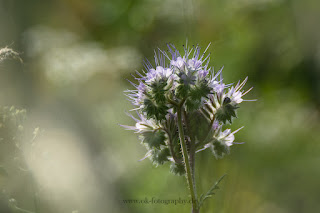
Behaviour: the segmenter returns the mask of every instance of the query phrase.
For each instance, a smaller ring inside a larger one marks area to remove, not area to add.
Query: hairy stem
[[[184,132],[182,122],[182,104],[178,107],[177,111],[178,121],[178,127],[182,152],[185,165],[186,175],[187,180],[190,191],[192,202],[192,211],[193,213],[197,213],[199,212],[198,205],[197,196],[195,190],[195,185],[193,180],[192,173],[188,156],[187,147],[186,145]]]

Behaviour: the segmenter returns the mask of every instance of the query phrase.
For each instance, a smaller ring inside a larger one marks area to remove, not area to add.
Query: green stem
[[[178,107],[177,111],[178,121],[178,127],[180,140],[182,151],[183,156],[185,165],[186,172],[186,176],[190,191],[192,202],[192,211],[193,213],[197,213],[199,212],[198,205],[197,196],[195,192],[195,188],[194,181],[193,181],[191,169],[188,157],[187,147],[186,145],[183,127],[182,124],[182,104]]]

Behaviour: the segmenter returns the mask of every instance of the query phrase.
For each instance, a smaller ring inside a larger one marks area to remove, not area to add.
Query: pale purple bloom
[[[140,82],[138,87],[136,88],[138,89],[137,98],[139,103],[142,102],[145,96],[146,87],[144,83],[142,82]]]
[[[233,132],[229,129],[222,130],[226,124],[231,123],[237,115],[237,105],[244,101],[243,96],[251,90],[241,91],[247,81],[247,77],[243,82],[239,81],[236,85],[232,84],[225,84],[222,77],[222,71],[223,67],[217,72],[209,67],[210,55],[206,53],[208,46],[204,52],[200,54],[200,46],[196,46],[188,47],[188,45],[183,46],[184,51],[181,55],[174,45],[170,44],[168,46],[169,51],[163,51],[159,49],[155,52],[154,63],[150,63],[146,58],[144,65],[144,69],[140,72],[136,71],[136,76],[132,76],[139,82],[137,84],[130,82],[135,88],[134,90],[127,90],[127,95],[135,108],[139,118],[131,116],[135,121],[135,126],[122,126],[129,130],[133,130],[139,134],[139,138],[147,145],[148,152],[146,156],[152,156],[152,161],[162,164],[163,162],[158,156],[160,152],[165,151],[161,154],[170,155],[166,152],[170,149],[171,156],[167,157],[176,163],[183,159],[176,161],[174,153],[176,149],[172,149],[169,145],[170,140],[180,148],[178,143],[173,139],[177,136],[178,130],[178,122],[176,113],[179,109],[184,110],[192,118],[200,114],[209,121],[205,129],[207,136],[201,141],[196,141],[198,145],[197,152],[210,148],[212,149],[213,153],[217,158],[221,158],[230,152],[230,148],[234,143],[235,135],[240,129]],[[191,140],[188,130],[189,126],[183,123],[187,120],[181,119],[182,125],[186,129],[185,136],[187,141]],[[180,149],[177,149],[176,155],[180,154]],[[153,150],[154,147],[159,150]]]
[[[222,126],[221,126],[218,124],[220,123],[215,121],[213,125],[213,130],[215,133],[215,135],[213,139],[220,142],[220,143],[225,145],[229,147],[233,145],[234,144],[242,144],[234,142],[235,137],[234,134],[241,130],[243,127],[240,128],[232,132],[231,133],[231,129],[227,129],[223,131],[221,131]],[[214,145],[211,143],[207,143],[209,144],[205,144],[202,149],[197,150],[197,152],[200,152],[207,149],[208,148],[213,148]]]
[[[209,83],[209,87],[213,88],[213,91],[219,95],[221,95],[223,92],[225,88],[225,84],[224,83],[220,83],[217,81],[213,81]]]
[[[227,129],[223,131],[220,131],[217,137],[215,138],[219,141],[223,144],[224,144],[228,146],[232,146],[234,144],[234,140],[235,138],[234,134],[241,130],[243,127],[240,128],[232,132],[231,133],[231,129]]]
[[[238,91],[237,91],[232,87],[229,91],[227,95],[229,97],[230,97],[231,102],[238,104],[242,102],[243,101],[242,96],[242,92]]]
[[[213,123],[212,128],[213,130],[217,130],[219,127],[219,121],[215,120]]]
[[[185,59],[179,56],[176,60],[171,60],[170,64],[175,67],[176,67],[180,70],[184,70],[185,64],[186,64]]]
[[[173,74],[173,70],[169,68],[164,68],[160,66],[158,66],[156,71],[159,73],[160,77],[164,78],[168,78]]]
[[[153,119],[149,119],[145,118],[145,116],[141,114],[137,113],[139,118],[139,119],[136,118],[130,114],[128,114],[131,118],[135,120],[136,122],[135,126],[120,125],[123,127],[127,130],[134,130],[136,134],[137,133],[150,132],[160,128],[160,127]]]
[[[198,73],[198,78],[200,79],[204,79],[209,73],[210,72],[205,69],[201,69],[203,70],[199,70]]]
[[[137,88],[139,92],[143,93],[145,91],[146,87],[144,83],[142,82],[140,82]]]
[[[246,91],[241,91],[241,90],[247,81],[248,77],[247,76],[241,84],[240,81],[239,81],[235,87],[231,87],[226,95],[226,97],[229,97],[231,101],[231,103],[235,104],[239,104],[243,101],[242,97],[249,92],[252,88],[252,87]]]
[[[217,141],[218,140],[222,143],[228,145],[226,146],[230,146],[232,145],[235,138],[233,133],[231,133],[231,129],[226,129],[225,131],[221,132],[220,133],[217,137]]]
[[[129,93],[125,95],[129,98],[129,100],[133,105],[142,107],[141,106],[141,104],[142,104],[145,97],[146,87],[146,85],[141,81],[139,81],[139,85],[137,85],[129,81],[136,89],[137,90],[127,90],[124,92]]]
[[[213,116],[211,112],[215,113],[219,108],[223,107],[223,105],[225,98],[230,98],[230,104],[235,106],[235,105],[239,104],[243,101],[250,101],[248,100],[243,100],[242,97],[248,93],[252,88],[244,92],[245,91],[240,91],[243,87],[245,84],[247,80],[247,78],[241,83],[240,84],[240,80],[235,87],[233,85],[226,93],[225,89],[229,87],[231,85],[225,85],[220,79],[220,82],[213,80],[214,78],[209,82],[209,87],[213,88],[214,94],[210,94],[209,97],[208,101],[205,103],[210,110],[209,111],[205,109],[205,110],[209,112],[211,118]]]
[[[188,68],[192,70],[196,70],[200,68],[202,64],[202,61],[200,60],[195,59],[197,58],[191,58],[193,59],[189,59],[188,62]]]
[[[157,74],[156,70],[152,68],[153,69],[150,69],[148,73],[146,75],[146,82],[152,82],[155,78],[156,80]]]
[[[224,67],[222,67],[214,76],[213,75],[209,81],[209,87],[211,87],[215,93],[219,95],[219,97],[221,97],[223,93],[225,88],[226,88],[226,85],[222,82],[223,78],[222,77],[222,71]],[[220,79],[218,82],[217,78],[220,74]]]
[[[147,77],[146,82],[148,83],[156,81],[162,79],[166,78],[167,79],[173,74],[173,70],[169,68],[164,68],[161,66],[157,66],[156,69],[151,68],[147,74]]]

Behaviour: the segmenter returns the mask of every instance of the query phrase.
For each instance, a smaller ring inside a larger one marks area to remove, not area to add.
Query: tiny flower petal
[[[178,69],[183,70],[186,63],[184,59],[183,58],[179,56],[176,60],[171,60],[170,64],[173,66],[177,67]]]

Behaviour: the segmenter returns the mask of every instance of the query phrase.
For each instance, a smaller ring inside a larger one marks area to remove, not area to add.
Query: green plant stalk
[[[197,196],[195,192],[195,187],[192,175],[192,173],[188,157],[188,154],[185,139],[184,132],[182,124],[182,104],[178,107],[177,111],[178,121],[178,126],[180,141],[181,147],[185,165],[186,172],[186,176],[188,184],[190,191],[192,202],[192,212],[195,213],[199,213],[198,205]]]

